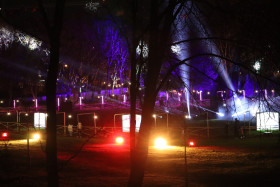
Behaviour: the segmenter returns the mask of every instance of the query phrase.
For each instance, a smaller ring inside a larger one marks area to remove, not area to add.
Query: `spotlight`
[[[115,142],[116,140],[117,145],[118,143],[119,145],[124,143],[124,138],[122,137],[116,137]]]
[[[33,135],[33,139],[37,140],[40,139],[40,134],[36,133],[34,134]]]
[[[156,138],[155,141],[155,147],[159,149],[163,149],[167,147],[167,142],[164,138],[158,137],[160,138]]]

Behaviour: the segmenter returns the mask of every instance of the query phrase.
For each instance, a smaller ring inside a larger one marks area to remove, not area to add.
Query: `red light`
[[[195,145],[194,141],[189,141],[189,146],[194,147],[192,146],[196,146]]]
[[[124,142],[124,138],[122,137],[117,137],[115,140],[117,144],[123,144]]]
[[[4,138],[8,137],[8,133],[7,132],[3,132],[2,135],[3,139]]]

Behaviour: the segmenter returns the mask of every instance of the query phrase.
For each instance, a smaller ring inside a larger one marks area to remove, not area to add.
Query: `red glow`
[[[194,141],[189,141],[189,146],[194,147],[192,146],[196,146],[195,145]]]
[[[115,139],[117,144],[123,144],[124,142],[124,138],[122,137],[118,137]]]
[[[7,132],[3,132],[2,135],[3,139],[4,138],[8,137],[8,133]]]

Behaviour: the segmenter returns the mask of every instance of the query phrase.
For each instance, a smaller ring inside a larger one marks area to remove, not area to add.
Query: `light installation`
[[[279,113],[275,112],[260,112],[262,113],[257,113],[257,117],[256,115],[257,121],[257,130],[269,130],[267,131],[275,130],[279,130]]]
[[[130,132],[130,115],[122,115],[122,131],[125,132]],[[141,115],[136,115],[136,127],[135,132],[139,132],[141,120]]]
[[[34,113],[34,127],[37,128],[46,128],[46,124],[47,114],[45,113]]]

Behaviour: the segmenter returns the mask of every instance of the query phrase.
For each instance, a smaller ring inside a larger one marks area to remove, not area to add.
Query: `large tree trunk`
[[[56,117],[56,89],[58,69],[59,59],[60,35],[61,30],[62,26],[62,22],[64,2],[63,0],[57,2],[55,13],[54,26],[51,28],[45,16],[45,23],[47,27],[50,41],[50,61],[48,69],[48,74],[46,87],[47,105],[47,112],[48,116],[47,121],[47,131],[46,150],[46,154],[47,158],[46,158],[48,178],[48,186],[55,187],[59,186],[59,182],[57,166],[57,150]]]
[[[167,10],[166,16],[165,18],[159,17],[159,4],[163,2],[155,0],[151,1],[150,18],[151,21],[149,31],[149,54],[147,68],[147,73],[145,81],[145,90],[144,101],[142,111],[142,118],[140,131],[137,140],[134,154],[132,160],[131,171],[129,181],[129,186],[133,187],[142,186],[143,183],[145,167],[148,154],[149,140],[150,133],[153,122],[152,116],[154,109],[157,93],[158,78],[159,78],[161,67],[163,63],[163,55],[166,50],[168,46],[167,44],[170,31],[171,24],[173,20],[173,12],[176,6],[177,2],[170,1],[166,10]]]

